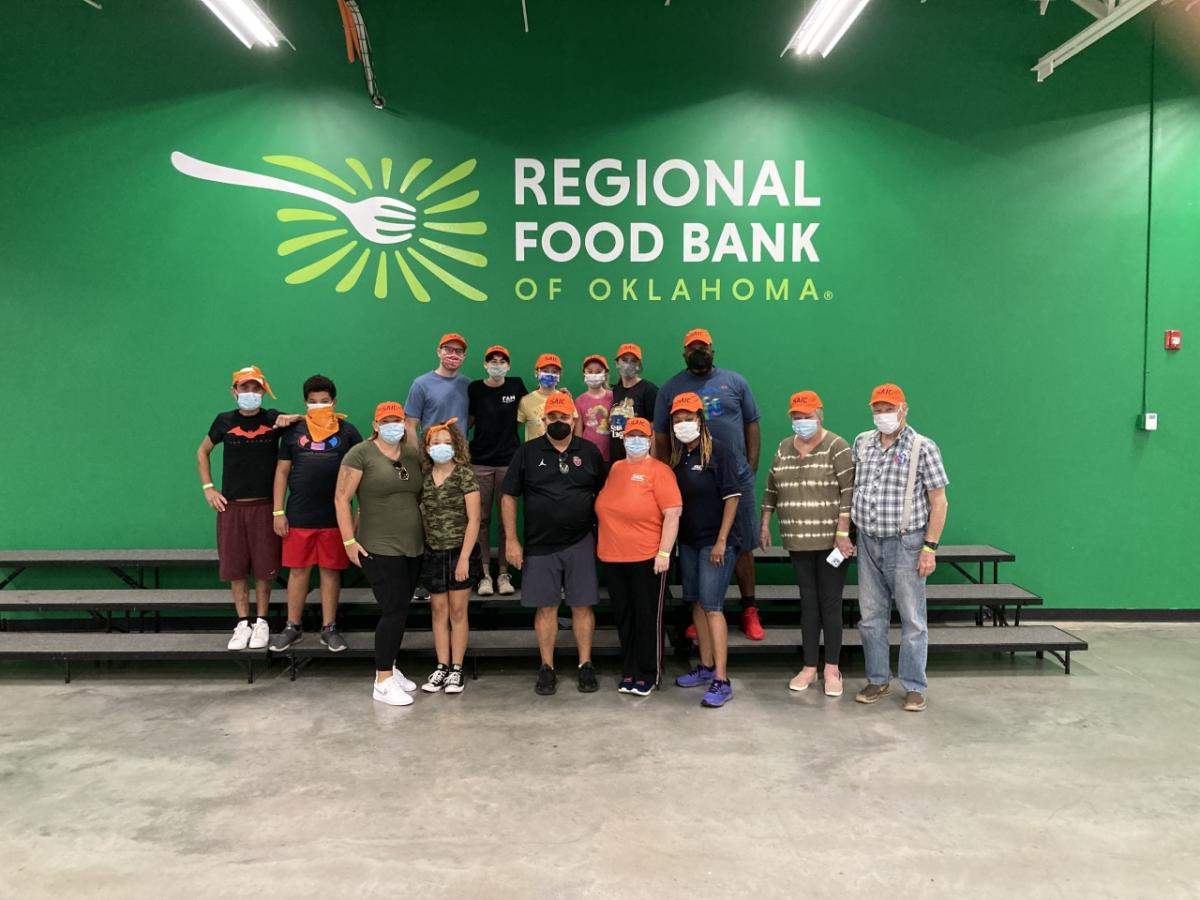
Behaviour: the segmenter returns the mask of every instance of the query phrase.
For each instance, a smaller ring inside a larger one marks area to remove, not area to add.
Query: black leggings
[[[827,665],[838,665],[842,641],[842,604],[847,562],[836,568],[825,561],[831,550],[791,551],[790,556],[800,594],[803,649],[803,664],[807,667],[817,667],[821,634],[824,630],[825,661]]]
[[[655,574],[653,570],[654,560],[628,563],[605,563],[606,580],[615,617],[623,656],[622,676],[656,684],[662,665],[663,608],[667,574]]]
[[[407,616],[421,568],[421,557],[371,555],[362,559],[362,569],[382,611],[375,633],[375,663],[377,672],[391,669],[401,648]]]

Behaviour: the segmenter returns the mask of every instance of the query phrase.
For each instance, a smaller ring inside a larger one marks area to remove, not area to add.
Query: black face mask
[[[689,353],[686,359],[688,370],[695,374],[705,374],[711,370],[713,366],[713,355],[711,351],[701,350],[694,350]]]
[[[549,437],[555,440],[565,440],[571,433],[572,429],[570,423],[557,421],[548,424],[546,430]]]

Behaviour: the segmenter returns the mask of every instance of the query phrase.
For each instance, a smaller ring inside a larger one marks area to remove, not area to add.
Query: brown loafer
[[[905,711],[924,711],[926,708],[926,701],[922,692],[910,691],[905,693],[904,708]]]
[[[880,685],[872,684],[867,685],[857,693],[855,698],[857,702],[868,704],[875,703],[890,692],[890,681]]]

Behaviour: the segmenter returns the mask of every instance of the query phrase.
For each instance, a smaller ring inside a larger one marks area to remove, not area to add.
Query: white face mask
[[[898,430],[899,426],[899,415],[896,413],[880,413],[873,416],[875,426],[882,434],[889,435]]]
[[[603,386],[607,382],[607,377],[606,373],[584,373],[584,381],[587,386],[591,388]]]
[[[398,444],[403,438],[405,431],[405,424],[402,422],[398,423],[386,423],[379,425],[379,433],[384,442],[390,445]]]
[[[262,395],[256,392],[237,393],[237,402],[240,409],[248,411],[258,410],[262,404]]]
[[[686,421],[673,424],[673,432],[676,438],[684,444],[688,444],[696,440],[700,437],[700,426],[698,422],[692,421]]]
[[[454,449],[452,444],[444,443],[430,445],[427,453],[434,462],[443,464],[448,462],[454,458]]]
[[[510,369],[510,365],[503,363],[487,363],[485,368],[489,376],[495,378],[501,378],[505,376]]]
[[[645,456],[649,453],[650,447],[650,438],[639,436],[625,437],[625,447],[628,457],[633,458],[640,458]]]

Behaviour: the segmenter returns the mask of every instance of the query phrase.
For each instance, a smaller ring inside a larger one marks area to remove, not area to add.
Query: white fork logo
[[[175,150],[171,155],[171,162],[178,171],[195,178],[232,185],[256,188],[291,194],[318,201],[342,213],[363,239],[378,244],[397,244],[409,239],[415,226],[415,208],[407,203],[389,196],[372,196],[353,202],[346,201],[317,189],[276,177],[206,162]]]

